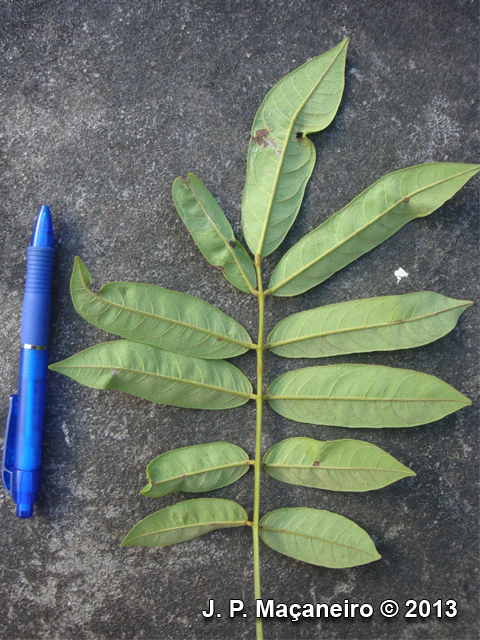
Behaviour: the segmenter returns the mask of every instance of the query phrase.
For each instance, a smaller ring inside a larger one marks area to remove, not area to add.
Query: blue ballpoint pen
[[[50,324],[51,292],[54,251],[54,240],[52,219],[49,206],[42,206],[37,216],[27,257],[27,272],[22,314],[21,341],[18,394],[10,397],[2,463],[2,480],[7,491],[17,505],[17,517],[22,518],[32,517],[34,504],[37,500],[39,491],[41,453],[48,358],[48,344]]]

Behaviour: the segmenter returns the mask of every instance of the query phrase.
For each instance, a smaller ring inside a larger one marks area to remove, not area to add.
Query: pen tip
[[[31,246],[44,247],[53,247],[54,243],[53,225],[50,208],[50,206],[42,205],[37,216],[32,236]]]

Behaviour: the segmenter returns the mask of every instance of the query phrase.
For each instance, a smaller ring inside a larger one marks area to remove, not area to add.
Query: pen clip
[[[17,422],[17,404],[18,396],[15,394],[10,396],[4,443],[2,462],[2,479],[4,487],[10,496],[12,496],[12,477],[14,466],[15,444],[15,438]]]

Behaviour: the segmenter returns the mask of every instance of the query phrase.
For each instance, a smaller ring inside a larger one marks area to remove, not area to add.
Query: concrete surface
[[[284,245],[265,262],[270,273],[284,250],[386,172],[428,161],[478,161],[478,3],[465,0],[309,1],[125,1],[0,1],[0,141],[1,145],[0,222],[1,422],[6,418],[8,395],[16,390],[26,247],[39,204],[51,205],[57,237],[51,355],[52,363],[109,337],[75,315],[68,291],[74,255],[80,255],[93,275],[95,287],[112,280],[144,281],[203,297],[256,332],[255,301],[232,287],[202,258],[175,211],[170,191],[174,178],[193,170],[214,193],[241,238],[240,209],[250,125],[265,93],[286,73],[350,35],[345,94],[338,116],[329,130],[313,137],[319,158],[300,215]],[[17,521],[11,500],[0,490],[0,637],[11,639],[62,639],[254,638],[251,538],[249,528],[216,532],[186,544],[158,550],[120,548],[121,539],[141,517],[189,496],[173,495],[153,501],[139,495],[148,461],[159,453],[178,446],[224,439],[254,450],[254,407],[249,405],[229,412],[200,412],[160,406],[115,392],[97,392],[56,374],[49,376],[41,495],[32,520]],[[287,436],[360,437],[381,446],[417,472],[418,476],[368,494],[333,494],[263,480],[262,513],[285,505],[329,508],[356,521],[372,535],[383,560],[356,569],[335,571],[302,564],[261,546],[263,598],[287,603],[369,601],[376,609],[371,619],[264,620],[267,638],[470,640],[478,635],[478,312],[474,306],[465,313],[454,332],[436,343],[409,351],[347,357],[342,360],[400,366],[437,375],[473,399],[473,406],[431,425],[407,430],[355,431],[299,425],[265,410],[264,449]],[[294,311],[343,300],[429,289],[478,303],[478,177],[431,217],[411,223],[382,246],[302,297],[268,301],[267,328]],[[404,604],[409,598],[431,601],[455,599],[458,617],[404,618]],[[252,512],[253,473],[215,495],[238,501]],[[285,361],[271,357],[266,362],[269,380],[290,368],[321,363]],[[385,598],[399,601],[402,613],[390,620],[377,611]],[[248,618],[226,616],[229,599],[244,599]],[[213,598],[224,617],[206,621],[200,613]],[[249,354],[234,361],[253,379],[256,364]],[[410,274],[398,286],[393,274],[400,266]]]

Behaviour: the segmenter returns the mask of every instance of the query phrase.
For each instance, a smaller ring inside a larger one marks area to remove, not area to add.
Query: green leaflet
[[[464,184],[480,170],[480,165],[449,163],[432,163],[412,167],[391,173],[379,180],[358,196],[349,204],[308,234],[289,250],[280,261],[272,276],[267,293],[272,293],[278,296],[292,296],[297,295],[319,284],[350,263],[387,239],[412,219],[429,215],[455,194]]]
[[[88,288],[92,280],[90,274],[80,258],[76,256],[70,286],[73,303],[78,313],[85,319],[96,327],[128,339],[186,355],[210,359],[230,358],[243,353],[253,346],[247,331],[237,322],[212,305],[196,297],[147,284],[137,283],[114,282],[104,285],[97,295]]]
[[[279,414],[296,421],[320,425],[351,427],[409,427],[428,423],[439,419],[471,403],[471,401],[446,383],[433,376],[415,371],[373,365],[342,364],[305,368],[283,374],[272,383],[267,391],[269,404]]]
[[[232,484],[246,473],[249,467],[249,455],[237,445],[224,442],[215,442],[206,444],[189,446],[166,452],[157,457],[148,464],[147,469],[148,485],[142,490],[142,494],[154,498],[161,497],[175,491],[196,492],[206,492]]]
[[[182,502],[166,508],[152,514],[139,522],[127,535],[120,546],[129,546],[127,545],[154,547],[166,546],[187,541],[214,530],[242,526],[246,524],[248,517],[244,509],[238,504],[232,501],[216,498],[200,498]]]
[[[99,389],[116,389],[155,402],[189,408],[216,409],[226,409],[236,407],[246,403],[252,390],[251,384],[241,371],[229,363],[222,361],[209,361],[176,354],[154,347],[126,340],[100,344],[87,349],[63,361],[51,365],[50,369],[60,372],[87,386]]]
[[[246,243],[254,255],[266,256],[274,251],[282,241],[296,218],[306,187],[315,163],[315,147],[306,134],[324,130],[332,122],[340,103],[344,86],[344,71],[348,38],[331,50],[311,60],[288,75],[272,88],[264,100],[254,120],[248,154],[246,181],[242,202],[242,221]]]
[[[433,341],[445,335],[454,328],[461,313],[473,303],[466,301],[455,300],[433,292],[419,292],[403,295],[361,299],[326,306],[297,313],[281,321],[271,333],[268,340],[271,350],[276,354],[288,358],[303,357],[312,358],[362,352],[381,351],[416,347]]]
[[[176,179],[173,186],[173,197],[178,213],[192,235],[195,242],[209,263],[222,269],[227,280],[242,291],[248,292],[254,290],[256,286],[256,275],[255,268],[245,248],[235,238],[230,224],[216,201],[202,182],[194,174],[189,174],[187,181],[180,178]]]
[[[279,509],[269,513],[260,520],[260,534],[263,541],[271,548],[287,556],[312,564],[333,568],[345,568],[365,564],[381,558],[368,534],[359,526],[345,517],[323,510],[301,507]]]
[[[280,481],[291,484],[335,491],[368,491],[381,488],[408,476],[417,475],[380,448],[370,443],[358,440],[346,439],[331,441],[319,441],[311,438],[297,437],[282,441],[268,450],[264,457],[265,471],[272,477]]]

